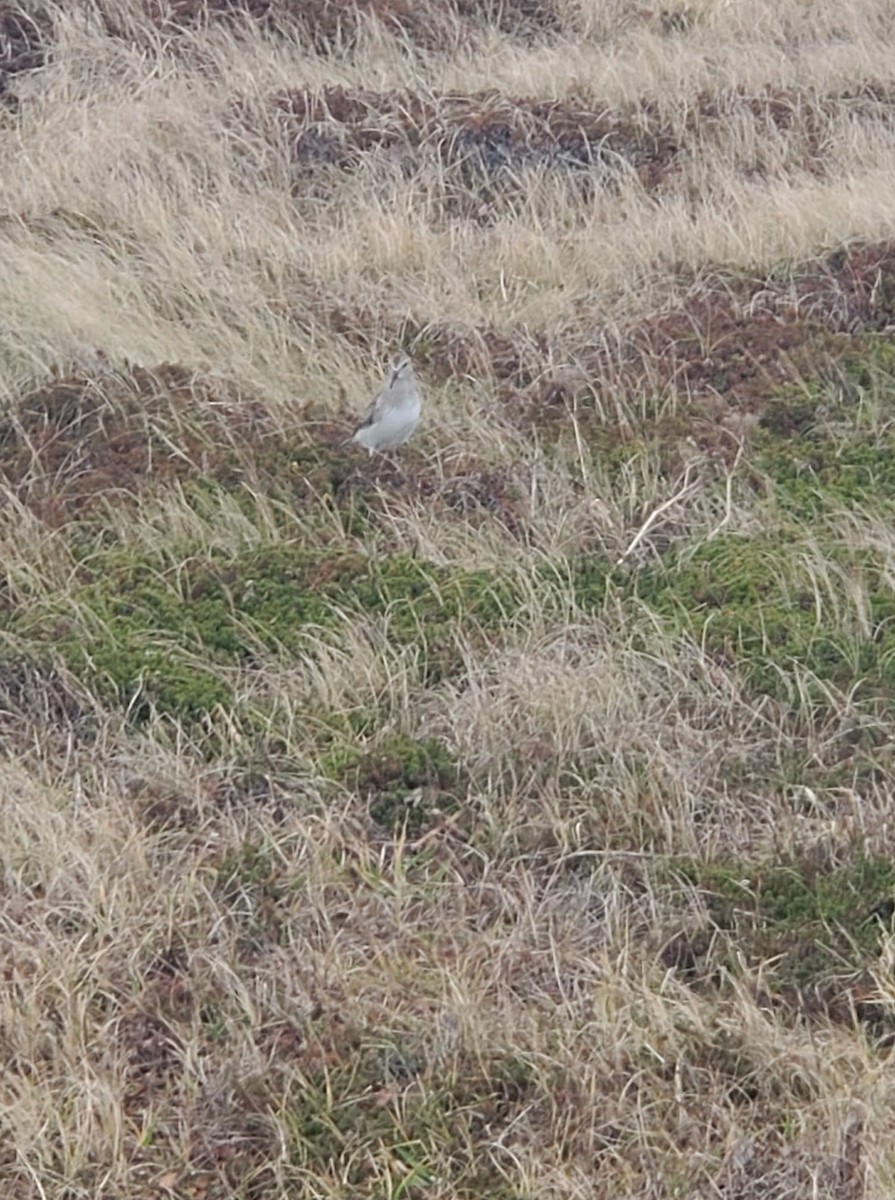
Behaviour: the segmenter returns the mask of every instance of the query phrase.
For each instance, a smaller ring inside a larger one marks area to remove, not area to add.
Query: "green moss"
[[[369,799],[371,816],[381,825],[389,829],[404,829],[416,836],[440,814],[455,810],[459,801],[460,769],[443,743],[434,737],[417,739],[404,734],[395,734],[383,739],[370,753],[345,756],[338,779],[343,785]]]
[[[832,869],[821,859],[808,857],[748,865],[731,862],[702,863],[691,861],[675,863],[675,872],[704,893],[714,925],[730,933],[736,953],[755,966],[772,961],[778,986],[792,985],[802,989],[829,982],[836,975],[858,974],[878,951],[881,925],[871,914],[895,894],[895,863],[886,858],[874,858],[857,854],[847,865]]]
[[[895,501],[895,435],[847,441],[831,436],[806,438],[797,446],[775,439],[766,439],[754,461],[756,467],[773,481],[775,498],[786,512],[817,515],[830,510],[868,506],[875,509]]]
[[[868,505],[877,510],[895,500],[895,434],[891,425],[895,409],[895,353],[889,341],[872,334],[857,338],[825,376],[785,388],[764,407],[750,462],[773,482],[776,499],[786,511],[815,516],[828,509]]]
[[[515,1082],[503,1083],[503,1059],[477,1056],[436,1072],[406,1038],[398,1046],[391,1035],[380,1040],[367,1036],[353,1046],[340,1044],[340,1064],[319,1073],[312,1071],[302,1076],[281,1116],[288,1159],[306,1171],[325,1178],[335,1174],[344,1183],[369,1193],[372,1173],[382,1173],[383,1183],[401,1179],[401,1195],[419,1195],[438,1178],[460,1200],[489,1196],[497,1200],[520,1200],[531,1193],[523,1179],[515,1180],[475,1150],[482,1128],[496,1136],[511,1126],[543,1094],[534,1081],[515,1081],[520,1072],[517,1059],[509,1061],[506,1072]],[[387,1101],[390,1090],[400,1091],[400,1105]],[[558,1078],[557,1091],[568,1085]]]
[[[631,590],[625,574],[614,571],[608,561],[602,557],[582,555],[569,563],[569,579],[576,604],[586,612],[596,613],[602,611],[610,594],[614,591],[623,596]],[[546,586],[554,586],[556,582],[554,575],[545,580]]]
[[[441,639],[461,622],[497,629],[514,607],[511,587],[487,572],[466,572],[432,566],[403,555],[377,560],[358,554],[321,555],[286,544],[247,556],[221,570],[210,563],[190,589],[193,603],[199,602],[209,608],[207,626],[213,639],[206,643],[215,649],[215,622],[222,622],[232,637],[232,617],[237,616],[266,646],[294,651],[304,647],[307,626],[333,627],[343,615],[388,617],[391,640],[399,644],[423,642],[431,653],[441,650]]]
[[[672,628],[689,633],[710,650],[738,665],[747,681],[757,690],[784,699],[794,698],[793,671],[797,667],[825,682],[847,690],[860,682],[862,695],[871,692],[895,700],[895,640],[891,629],[895,598],[883,574],[870,559],[831,542],[823,552],[824,564],[816,564],[818,550],[804,543],[797,529],[747,536],[723,535],[697,549],[696,553],[641,572],[633,584],[637,598],[665,619]],[[868,631],[864,613],[842,588],[838,571],[855,582],[855,593],[865,595],[872,620]],[[823,687],[814,688],[818,701],[823,697]]]
[[[280,941],[288,921],[288,897],[303,884],[301,879],[283,877],[281,860],[267,844],[254,839],[249,839],[223,857],[217,867],[213,887],[214,893],[227,909],[231,920],[243,937],[247,937],[258,947]]]
[[[269,847],[250,838],[237,849],[222,859],[217,868],[214,891],[226,902],[231,904],[245,895],[247,890],[256,891],[261,890],[272,898],[278,898],[282,891],[277,884],[278,873],[272,851]]]
[[[690,637],[719,660],[736,666],[748,685],[757,692],[800,704],[822,705],[829,700],[827,686],[851,692],[856,700],[872,698],[895,706],[895,597],[884,556],[846,543],[841,537],[790,520],[751,535],[723,534],[697,547],[695,552],[671,552],[662,561],[638,570],[614,567],[602,556],[580,556],[570,564],[567,582],[557,585],[555,576],[544,579],[544,588],[571,586],[576,604],[588,613],[624,613],[635,647],[647,644],[638,635],[638,613],[645,613],[646,640],[654,636],[657,623],[669,634]]]
[[[512,617],[516,604],[513,587],[494,573],[433,566],[404,555],[375,560],[356,553],[311,551],[291,543],[245,551],[236,558],[206,557],[166,568],[154,560],[113,552],[95,554],[83,568],[83,583],[59,601],[33,605],[27,612],[7,612],[8,625],[39,653],[59,655],[76,675],[98,691],[105,700],[127,706],[132,717],[143,717],[152,709],[192,722],[218,706],[234,704],[227,668],[253,665],[259,650],[288,657],[308,651],[320,629],[337,629],[341,624],[371,617],[386,620],[391,643],[419,647],[425,676],[430,682],[458,668],[457,632],[461,627],[468,638],[498,630]]]

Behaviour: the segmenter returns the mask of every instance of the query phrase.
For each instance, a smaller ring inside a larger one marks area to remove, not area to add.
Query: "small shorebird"
[[[421,399],[410,359],[402,356],[390,368],[383,387],[363,415],[349,441],[355,441],[367,448],[371,457],[374,452],[394,449],[407,441],[413,433],[419,420],[421,409]]]

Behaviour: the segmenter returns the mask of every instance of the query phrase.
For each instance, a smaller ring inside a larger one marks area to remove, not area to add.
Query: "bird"
[[[372,458],[373,452],[391,450],[403,444],[411,437],[418,423],[421,411],[421,398],[410,359],[404,355],[394,361],[390,367],[383,386],[361,418],[350,440],[366,447]]]

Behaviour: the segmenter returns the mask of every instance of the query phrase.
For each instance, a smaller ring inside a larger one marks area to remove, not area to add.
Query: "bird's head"
[[[394,360],[390,368],[389,383],[390,388],[400,381],[405,381],[411,379],[413,375],[412,365],[410,359],[405,355]]]

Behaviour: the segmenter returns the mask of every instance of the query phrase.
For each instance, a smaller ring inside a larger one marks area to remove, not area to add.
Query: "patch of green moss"
[[[704,893],[714,925],[730,934],[735,951],[753,965],[774,961],[773,975],[780,985],[804,989],[830,981],[833,976],[859,972],[878,951],[881,926],[873,914],[895,895],[895,864],[890,859],[856,855],[847,865],[833,869],[821,860],[809,857],[749,865],[730,862],[676,862],[674,872]]]
[[[796,445],[777,439],[767,439],[754,460],[756,466],[774,482],[775,497],[783,510],[803,514],[867,506],[876,509],[895,500],[895,434],[881,438],[874,437],[845,441],[832,436],[807,437]]]
[[[750,462],[773,482],[778,503],[788,511],[816,514],[824,510],[868,505],[877,508],[895,500],[895,432],[891,426],[895,410],[895,352],[889,341],[872,334],[856,339],[825,376],[784,389],[764,406]]]
[[[835,569],[829,576],[813,564],[816,553],[797,534],[780,531],[752,536],[725,535],[703,545],[693,555],[644,570],[632,583],[638,599],[667,620],[672,628],[690,633],[711,651],[737,663],[749,683],[758,691],[791,700],[793,668],[798,666],[824,682],[848,689],[860,681],[864,690],[895,698],[895,636],[891,627],[895,598],[883,575],[870,561],[833,544],[824,553]],[[855,579],[866,595],[873,622],[868,632],[863,618],[838,582],[836,567]]]
[[[895,347],[889,334],[885,333],[870,332],[855,337],[841,361],[842,378],[869,393],[886,397],[891,402],[895,401]],[[890,271],[887,275],[889,292],[895,285],[895,274]]]
[[[235,447],[215,465],[214,479],[228,491],[252,504],[254,487],[259,485],[264,495],[279,498],[308,515],[318,512],[328,514],[338,508],[340,524],[348,537],[362,537],[369,527],[375,507],[375,485],[364,477],[357,478],[357,453],[292,438],[277,436],[258,441],[251,449],[251,474],[259,482],[248,489],[241,487],[246,479],[246,452],[243,446]]]
[[[586,612],[598,613],[602,611],[610,594],[626,595],[630,590],[626,575],[614,570],[606,557],[590,555],[580,555],[568,564],[569,578],[576,604]],[[546,586],[552,586],[555,582],[555,576],[546,578]]]
[[[302,885],[300,880],[284,878],[280,861],[268,845],[254,839],[247,839],[244,843],[227,854],[218,865],[214,881],[214,893],[228,909],[231,919],[245,936],[249,937],[259,946],[272,941],[278,942],[287,920],[284,904],[291,892]]]
[[[218,706],[234,703],[226,668],[252,665],[259,649],[287,657],[307,651],[320,628],[333,629],[348,621],[376,618],[386,621],[391,643],[419,647],[425,677],[431,682],[459,666],[456,635],[461,626],[466,637],[498,630],[511,619],[517,605],[512,584],[493,573],[434,566],[403,555],[378,560],[347,552],[310,551],[292,543],[246,551],[236,558],[208,557],[165,568],[156,561],[113,552],[95,556],[83,567],[84,582],[62,599],[8,614],[9,625],[39,652],[59,654],[71,670],[108,700],[128,706],[132,717],[142,717],[152,709],[192,722]]]
[[[190,722],[232,701],[231,690],[217,668],[239,649],[234,628],[219,608],[205,601],[190,603],[179,591],[176,584],[145,563],[119,564],[66,600],[76,608],[81,620],[59,616],[45,631],[56,633],[43,648],[61,657],[74,674],[88,683],[106,702],[123,704],[135,720],[146,716],[152,708]],[[19,621],[19,628],[35,641],[48,616],[35,610]]]
[[[853,548],[828,535],[824,541],[809,537],[806,526],[790,523],[751,535],[723,534],[687,553],[670,553],[664,560],[636,571],[615,568],[603,556],[580,556],[569,564],[569,579],[576,603],[586,612],[624,611],[633,620],[634,644],[638,645],[636,613],[644,608],[649,614],[648,627],[653,630],[657,616],[670,634],[687,634],[720,660],[735,664],[748,684],[758,692],[780,699],[823,703],[825,684],[850,691],[859,699],[870,695],[895,704],[895,595],[884,564],[867,550]],[[555,578],[546,578],[545,589],[555,585]]]
[[[454,811],[459,801],[460,769],[448,750],[440,740],[432,737],[416,739],[404,734],[395,734],[383,740],[370,752],[343,759],[338,779],[343,785],[369,799],[371,816],[381,825],[391,830],[404,828],[413,835],[417,835],[439,815]]]
[[[335,553],[328,557],[288,544],[245,556],[222,569],[210,563],[190,587],[191,602],[208,606],[232,630],[228,617],[239,617],[266,646],[294,651],[304,647],[307,626],[333,627],[342,615],[387,617],[390,637],[398,644],[422,643],[428,649],[433,671],[445,637],[460,623],[498,629],[515,607],[513,592],[506,582],[485,571],[469,572],[431,566],[405,555],[376,560],[354,553]]]

